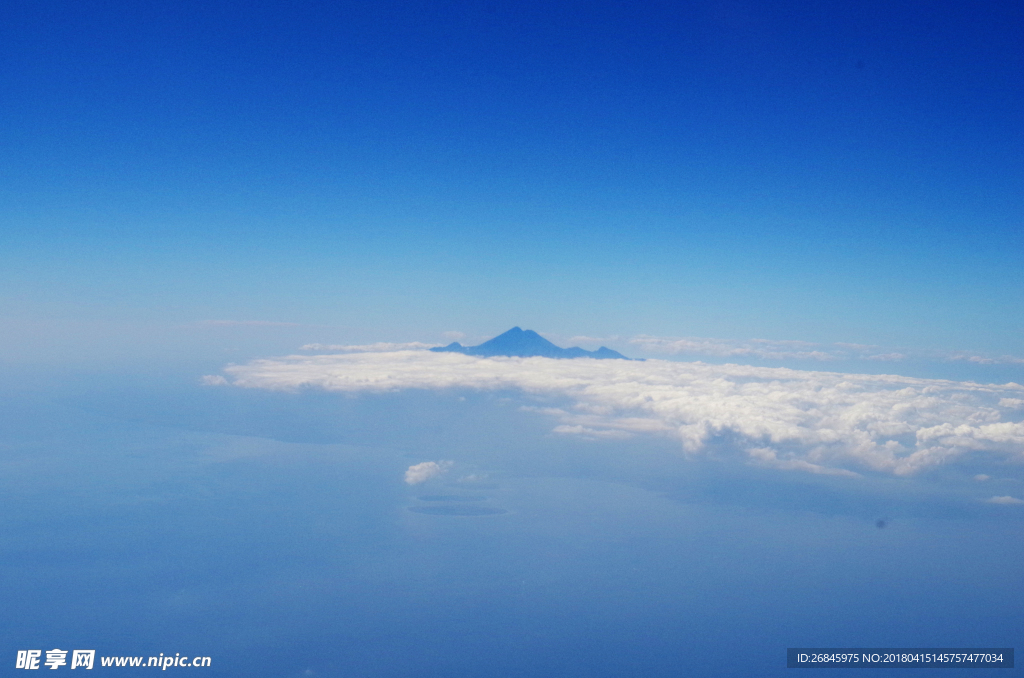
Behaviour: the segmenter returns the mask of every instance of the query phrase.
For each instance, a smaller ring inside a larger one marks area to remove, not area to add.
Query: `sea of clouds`
[[[495,357],[486,358],[421,350],[374,351],[324,355],[300,355],[258,360],[225,368],[225,376],[207,377],[205,383],[274,390],[317,389],[345,392],[392,392],[406,389],[503,391],[511,389],[536,398],[533,408],[553,418],[555,433],[597,438],[657,435],[677,437],[686,455],[703,454],[726,442],[754,463],[781,468],[842,475],[877,473],[909,475],[944,464],[990,465],[1024,463],[1024,386],[1014,383],[999,385],[894,376],[854,374],[694,362]]]

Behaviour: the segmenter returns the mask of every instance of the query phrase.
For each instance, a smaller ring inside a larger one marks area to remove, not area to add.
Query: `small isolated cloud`
[[[1009,355],[997,356],[987,356],[973,355],[969,353],[958,352],[945,355],[945,359],[949,361],[963,361],[985,365],[1019,365],[1024,364],[1024,358]]]
[[[215,386],[226,385],[229,383],[225,377],[218,375],[203,375],[200,380],[201,384],[207,386]]]
[[[448,471],[453,464],[451,461],[441,461],[439,462],[430,461],[412,465],[405,471],[405,482],[410,485],[416,485],[441,475]]]
[[[406,350],[425,350],[438,345],[419,342],[407,342],[403,343],[383,342],[378,342],[373,344],[351,345],[327,344],[312,343],[303,345],[300,350],[309,351],[330,351],[353,352],[390,352]]]
[[[968,362],[980,365],[1024,365],[1024,358],[1009,355],[995,356],[986,356],[964,351],[906,351],[872,345],[838,342],[827,344],[795,340],[731,339],[692,337],[660,337],[648,335],[638,335],[628,342],[649,354],[705,356],[738,360],[817,361],[824,362],[846,360],[860,360],[878,362],[900,362],[910,360],[949,362]]]
[[[1024,386],[1012,383],[1000,385],[883,375],[853,374],[731,364],[720,365],[660,360],[637,361],[500,357],[489,358],[427,351],[395,351],[283,357],[230,366],[224,372],[239,387],[290,390],[310,387],[343,392],[393,392],[409,389],[472,389],[482,391],[519,390],[527,399],[540,398],[538,413],[553,419],[556,433],[598,439],[646,435],[674,437],[686,455],[712,454],[724,445],[745,454],[752,463],[783,469],[843,475],[871,472],[905,475],[960,461],[1024,461],[1024,421],[999,403],[1024,399]],[[566,403],[558,408],[549,406],[551,397]]]
[[[809,342],[794,340],[785,340],[777,341],[760,339],[742,340],[689,337],[678,338],[641,335],[628,341],[649,353],[667,355],[701,355],[725,358],[783,360],[805,360],[826,361],[842,359],[851,357],[849,349],[852,345],[836,345],[831,349]]]
[[[452,341],[457,341],[465,338],[466,334],[462,332],[458,331],[447,331],[442,333],[442,336]]]
[[[581,344],[596,345],[601,345],[617,341],[620,338],[616,336],[600,337],[594,337],[583,335],[577,335],[567,339],[566,343],[573,346]]]
[[[907,358],[906,354],[895,352],[890,353],[878,354],[865,356],[864,359],[872,361],[893,362],[897,362],[905,360]]]
[[[626,431],[606,428],[593,428],[577,424],[573,425],[564,424],[554,427],[553,433],[576,435],[595,439],[606,438],[615,438],[624,439],[630,437],[630,433]]]
[[[301,325],[297,323],[271,321],[249,320],[206,320],[200,324],[211,326],[261,326],[284,327],[297,327]]]
[[[990,476],[986,474],[978,474],[974,476],[975,481],[983,482],[991,479],[991,476]]]
[[[1004,505],[1015,505],[1024,504],[1024,500],[1009,496],[994,496],[985,501],[988,503]]]

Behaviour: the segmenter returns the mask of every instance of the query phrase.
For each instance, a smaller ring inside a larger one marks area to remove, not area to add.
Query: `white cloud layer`
[[[742,450],[752,462],[774,467],[832,474],[849,474],[868,471],[905,475],[967,458],[1024,461],[1024,426],[1016,403],[1024,396],[1024,386],[1016,384],[994,385],[882,375],[867,375],[746,366],[679,362],[532,358],[483,358],[453,353],[401,351],[336,355],[293,356],[257,361],[224,369],[235,386],[283,390],[313,387],[342,392],[384,392],[411,389],[519,390],[528,395],[564,397],[571,405],[539,410],[556,419],[555,433],[593,437],[624,437],[634,435],[664,435],[678,438],[686,454],[699,454],[724,447]]]
[[[408,468],[405,473],[405,482],[410,485],[420,484],[445,473],[454,463],[450,461],[441,461],[439,462],[429,461],[413,465]]]

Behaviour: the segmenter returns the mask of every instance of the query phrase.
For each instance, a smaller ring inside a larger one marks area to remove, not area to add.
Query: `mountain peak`
[[[569,358],[587,357],[597,359],[629,359],[619,353],[603,346],[595,351],[588,351],[578,347],[564,348],[559,347],[532,330],[524,330],[516,326],[509,330],[477,346],[466,347],[456,342],[443,347],[436,347],[429,350],[437,352],[454,352],[485,357],[504,356],[527,357]]]

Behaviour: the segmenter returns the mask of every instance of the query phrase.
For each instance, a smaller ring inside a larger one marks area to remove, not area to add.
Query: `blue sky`
[[[113,345],[212,346],[242,345],[251,354],[316,341],[441,341],[446,330],[487,337],[517,324],[560,336],[684,336],[861,343],[903,348],[1022,355],[1022,179],[1020,9],[1004,3],[828,3],[644,3],[188,3],[146,8],[129,3],[42,2],[5,7],[0,50],[1,307],[14,360],[46,360],[44,344],[76,361],[108,355]],[[302,327],[251,325],[231,339],[204,339],[182,326],[214,320],[294,323]]]

